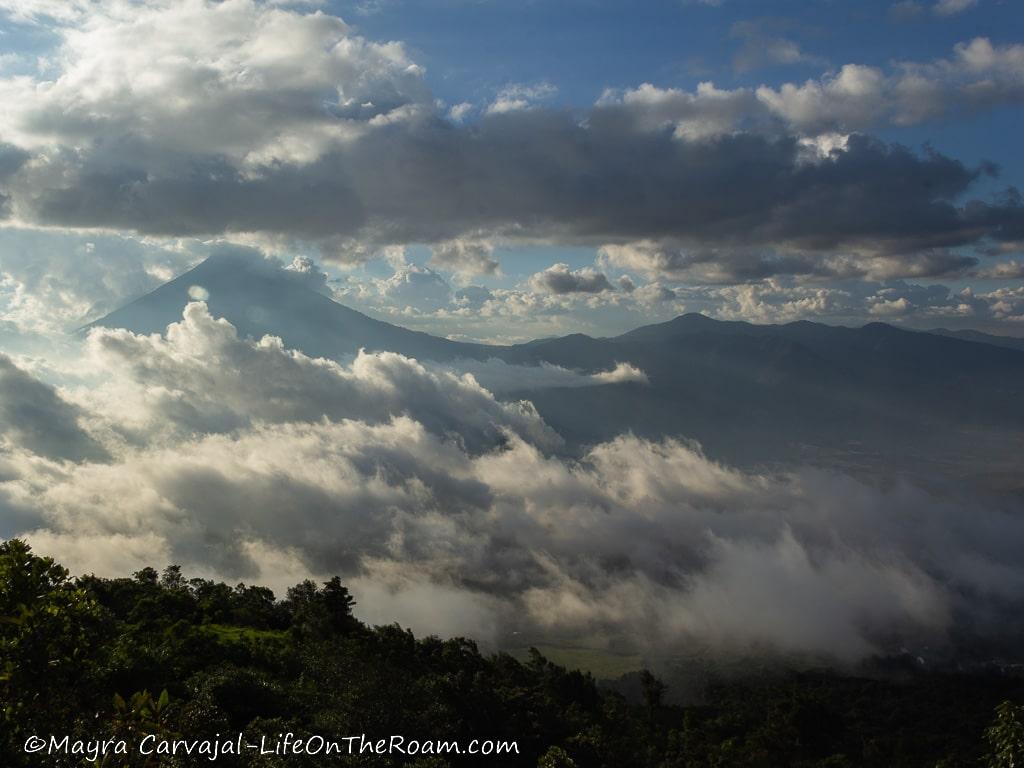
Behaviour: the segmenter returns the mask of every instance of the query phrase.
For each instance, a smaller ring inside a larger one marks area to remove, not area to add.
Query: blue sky
[[[499,341],[578,331],[605,335],[689,311],[760,323],[805,319],[854,324],[880,319],[913,327],[974,327],[1000,333],[1024,334],[1022,237],[1024,164],[1017,137],[1024,97],[1024,13],[1009,0],[904,0],[900,2],[601,1],[335,0],[320,3],[0,0],[0,95],[10,107],[0,126],[0,189],[5,231],[0,239],[0,318],[10,343],[74,327],[127,301],[228,243],[289,263],[298,257],[327,272],[332,297],[386,319],[444,335]]]

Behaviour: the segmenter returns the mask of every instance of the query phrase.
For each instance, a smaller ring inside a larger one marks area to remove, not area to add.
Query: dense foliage
[[[497,757],[433,756],[288,757],[251,754],[221,757],[216,766],[336,765],[441,767],[451,765],[641,768],[907,766],[1024,765],[1024,710],[1008,701],[1024,701],[1024,684],[1009,675],[916,675],[899,682],[805,673],[712,684],[700,706],[669,705],[664,684],[647,672],[635,677],[636,696],[627,698],[583,673],[559,668],[534,651],[525,662],[506,654],[483,655],[471,640],[419,638],[396,626],[368,628],[352,616],[353,597],[337,578],[320,585],[304,581],[279,601],[265,588],[185,578],[177,567],[141,570],[131,578],[105,579],[88,576],[75,580],[50,559],[37,557],[21,540],[0,543],[0,765],[150,766],[210,765],[208,758],[113,756],[91,763],[84,757],[59,760],[23,753],[29,735],[71,734],[72,739],[123,738],[136,743],[144,734],[195,739],[244,731],[252,739],[284,733],[334,735],[399,735],[424,740],[498,739],[517,742],[520,754]]]

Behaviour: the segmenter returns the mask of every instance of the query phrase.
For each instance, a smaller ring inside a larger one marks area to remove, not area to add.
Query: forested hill
[[[700,706],[670,706],[663,684],[646,672],[633,681],[637,694],[632,701],[583,673],[559,668],[534,652],[524,663],[506,654],[484,655],[470,639],[417,638],[397,626],[367,627],[352,617],[353,598],[339,581],[299,584],[280,602],[265,588],[185,578],[177,567],[142,570],[129,579],[71,578],[56,562],[34,555],[22,541],[0,543],[0,764],[6,766],[321,766],[510,766],[642,768],[917,766],[922,768],[1019,765],[1024,753],[1024,708],[1003,701],[1024,702],[1024,681],[1008,675],[910,675],[884,681],[808,672],[710,685]],[[498,757],[377,755],[356,757],[223,756],[212,764],[207,757],[148,758],[109,755],[102,762],[24,754],[28,737],[69,734],[72,742],[111,738],[137,742],[148,734],[167,739],[212,739],[239,732],[254,740],[291,732],[298,738],[355,734],[468,744],[475,739],[514,742],[519,752]]]

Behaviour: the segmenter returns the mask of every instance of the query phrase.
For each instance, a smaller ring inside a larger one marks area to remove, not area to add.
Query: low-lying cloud
[[[170,440],[186,435],[237,431],[259,424],[356,418],[369,423],[385,422],[397,415],[409,415],[436,433],[457,438],[471,452],[491,447],[510,431],[551,448],[561,442],[528,402],[501,403],[469,376],[428,370],[416,361],[394,353],[359,354],[348,367],[285,348],[279,338],[267,336],[259,340],[243,339],[227,320],[213,318],[204,302],[190,302],[184,309],[182,320],[169,326],[165,335],[142,336],[123,329],[94,328],[85,345],[92,365],[109,373],[100,387],[80,393],[81,401],[117,416],[108,426],[134,442],[152,440],[155,434]]]
[[[430,631],[468,632],[501,643],[515,637],[567,639],[664,651],[711,645],[723,653],[800,653],[848,661],[901,647],[941,649],[961,629],[996,638],[1018,619],[1024,598],[1024,567],[1018,553],[1024,530],[1020,509],[975,498],[938,497],[903,483],[875,484],[801,466],[782,472],[739,471],[707,459],[697,446],[676,440],[652,442],[624,434],[571,460],[552,450],[552,435],[529,406],[500,402],[472,376],[431,370],[396,354],[361,355],[350,367],[311,359],[269,340],[245,340],[195,302],[165,335],[148,337],[98,328],[89,338],[92,365],[103,370],[105,383],[69,394],[87,414],[77,421],[108,446],[113,459],[72,461],[25,441],[3,445],[0,506],[12,529],[77,570],[124,573],[146,563],[179,562],[192,571],[281,586],[303,574],[342,574],[374,620],[399,620]],[[641,373],[619,366],[610,378],[639,380]],[[419,599],[437,599],[438,611],[426,617]]]
[[[488,390],[496,394],[514,393],[554,387],[574,388],[627,383],[650,383],[646,373],[630,363],[619,363],[610,370],[593,373],[583,373],[545,362],[535,365],[515,365],[496,358],[485,360],[459,360],[449,366],[453,371],[471,374],[475,380]]]

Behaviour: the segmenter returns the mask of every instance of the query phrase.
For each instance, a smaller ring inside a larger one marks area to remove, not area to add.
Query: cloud
[[[884,124],[910,125],[941,118],[955,112],[980,112],[1003,104],[1020,104],[1024,96],[1021,74],[1024,69],[1024,45],[994,46],[988,38],[980,37],[955,45],[952,58],[925,63],[903,62],[887,73],[878,68],[852,64],[845,65],[834,75],[800,85],[786,84],[776,89],[760,87],[756,97],[773,113],[802,131],[861,130]]]
[[[6,441],[48,459],[78,461],[88,460],[104,461],[108,453],[80,426],[78,409],[64,400],[52,387],[38,380],[20,368],[6,355],[0,354],[0,423],[3,427],[0,448]]]
[[[0,229],[0,309],[5,319],[15,323],[26,333],[34,332],[56,334],[70,331],[146,293],[186,269],[205,255],[207,249],[199,244],[194,249],[170,242],[155,242],[139,237],[121,237],[104,233],[47,232],[9,227]]]
[[[950,16],[959,14],[977,5],[977,0],[937,0],[933,7],[933,12],[941,16]]]
[[[501,89],[494,100],[486,109],[486,113],[492,115],[520,111],[532,108],[539,102],[552,98],[557,92],[557,88],[552,84],[544,82],[533,84],[511,84]]]
[[[414,264],[404,264],[397,267],[392,276],[378,283],[378,289],[381,296],[392,304],[400,308],[409,307],[424,309],[435,308],[446,305],[450,302],[452,294],[451,287],[445,279],[432,269]]]
[[[958,615],[976,616],[1020,599],[1024,578],[1011,543],[1023,533],[1016,517],[976,507],[967,526],[962,508],[902,485],[884,492],[848,478],[807,470],[779,477],[745,474],[715,464],[680,442],[650,443],[627,437],[598,446],[577,465],[546,457],[521,441],[473,459],[405,417],[377,425],[349,421],[257,427],[236,437],[212,436],[164,450],[146,450],[114,466],[85,465],[46,480],[26,473],[2,485],[11,499],[47,510],[29,540],[77,565],[76,556],[96,564],[95,552],[143,551],[234,578],[256,579],[287,557],[317,574],[339,572],[373,596],[388,591],[401,597],[388,604],[400,620],[423,618],[409,606],[417,590],[444,592],[454,604],[476,605],[476,620],[503,641],[514,631],[530,636],[571,637],[663,652],[708,645],[718,654],[795,653],[854,661],[902,642],[940,654]],[[434,631],[472,630],[464,619]]]
[[[908,22],[918,19],[925,13],[924,5],[916,0],[900,0],[891,5],[888,10],[888,17],[891,21],[900,22]]]
[[[469,374],[486,389],[498,395],[555,387],[567,387],[572,388],[627,383],[649,383],[648,377],[642,370],[628,363],[618,363],[612,370],[584,373],[544,362],[538,365],[515,365],[496,358],[485,360],[460,360],[446,367],[456,373]]]
[[[93,365],[106,373],[102,385],[79,395],[81,401],[117,416],[108,426],[131,442],[176,439],[183,435],[236,431],[256,424],[355,418],[375,424],[406,413],[439,435],[456,435],[473,451],[504,441],[505,430],[520,433],[552,447],[560,440],[543,422],[529,403],[499,403],[471,378],[427,370],[417,362],[393,353],[359,354],[349,367],[284,348],[279,339],[269,336],[259,340],[241,339],[228,321],[212,318],[204,302],[188,303],[181,322],[170,325],[165,336],[141,336],[122,329],[95,328],[88,334],[87,349]]]
[[[645,372],[630,363],[617,363],[614,369],[604,372],[600,372],[593,375],[593,378],[602,383],[612,384],[625,383],[632,383],[649,384],[649,379]]]
[[[780,35],[770,33],[769,28],[786,26],[763,19],[758,21],[742,21],[734,23],[730,31],[730,36],[744,41],[733,58],[733,67],[738,72],[743,73],[767,66],[780,65],[809,64],[820,65],[824,63],[822,59],[804,52],[796,42]]]
[[[886,70],[852,63],[819,78],[772,88],[722,90],[707,82],[691,92],[646,86],[607,94],[592,108],[575,112],[535,105],[553,94],[550,84],[509,85],[481,119],[460,124],[445,116],[424,83],[423,70],[400,44],[369,42],[333,15],[242,1],[197,3],[91,4],[55,28],[59,43],[51,73],[0,78],[0,96],[8,105],[0,130],[22,159],[0,184],[10,220],[23,224],[134,231],[148,235],[290,239],[320,243],[326,257],[352,264],[385,244],[436,243],[438,260],[468,274],[497,268],[485,248],[452,244],[523,241],[588,245],[676,239],[692,247],[761,246],[804,254],[845,251],[898,254],[1006,239],[1024,218],[1019,201],[970,201],[971,186],[992,168],[971,168],[933,152],[920,154],[849,132],[877,125],[904,124],[1021,101],[1021,47],[977,39],[957,46],[949,59],[895,64]]]
[[[411,621],[435,631],[482,632],[501,644],[513,637],[573,638],[669,653],[706,646],[721,654],[798,653],[850,661],[902,646],[942,653],[956,636],[1000,637],[1020,620],[1024,575],[1016,545],[1024,531],[1015,507],[947,493],[940,497],[899,482],[877,484],[803,466],[772,473],[731,468],[707,459],[695,445],[675,440],[652,442],[627,435],[593,446],[578,458],[566,458],[530,406],[499,401],[471,375],[426,368],[400,355],[361,355],[348,367],[306,357],[271,340],[240,340],[230,324],[214,319],[199,302],[161,337],[98,329],[89,336],[91,364],[103,372],[95,386],[72,393],[80,422],[105,441],[110,460],[62,461],[50,451],[53,441],[6,443],[0,451],[0,503],[10,530],[77,569],[114,570],[167,559],[204,574],[258,581],[340,573],[365,597],[392,596],[374,610],[379,620]],[[26,387],[45,414],[33,421],[74,423],[51,391],[16,372],[17,387],[4,387],[4,402],[24,402]],[[510,365],[498,377],[584,378],[563,369],[522,370]],[[643,373],[623,365],[594,378],[601,382],[643,382]],[[429,621],[414,598],[437,594],[446,608]]]
[[[439,244],[433,247],[430,263],[435,267],[465,276],[494,275],[500,271],[500,266],[498,262],[493,256],[493,246],[487,242],[463,240],[454,240]]]
[[[1012,260],[997,263],[973,273],[978,277],[988,279],[1024,279],[1024,262]]]
[[[1024,70],[1024,46],[1018,44],[996,45],[983,36],[955,45],[951,57],[927,62],[903,61],[886,68],[850,63],[802,83],[787,82],[775,87],[765,85],[755,88],[719,89],[709,82],[702,83],[692,92],[675,89],[662,89],[646,83],[635,89],[606,92],[597,105],[615,112],[619,118],[649,130],[669,127],[680,137],[703,137],[741,130],[793,133],[807,137],[832,132],[847,133],[894,125],[911,125],[966,112],[982,112],[997,106],[1020,104],[1024,99],[1021,75]]]
[[[328,276],[311,258],[304,256],[296,256],[284,269],[291,276],[301,277],[300,282],[313,290],[323,293],[329,293],[328,284]]]
[[[341,19],[321,12],[301,13],[247,0],[213,3],[203,0],[188,3],[141,2],[124,4],[113,2],[80,4],[80,13],[55,29],[61,39],[58,76],[40,87],[28,77],[9,77],[0,82],[0,95],[10,106],[2,131],[24,146],[43,146],[55,138],[66,147],[80,147],[111,133],[145,138],[147,146],[117,147],[127,165],[133,158],[159,167],[177,155],[223,157],[244,168],[275,160],[307,162],[372,122],[396,119],[431,104],[421,71],[398,43],[374,44],[355,34]]]
[[[4,11],[15,21],[34,23],[40,23],[47,20],[64,21],[77,21],[84,17],[90,9],[92,3],[88,0],[0,0],[0,10]]]
[[[449,109],[448,114],[449,118],[456,123],[460,123],[465,120],[474,108],[473,104],[466,102],[461,102],[454,105]]]
[[[433,122],[375,130],[344,152],[307,167],[278,166],[251,180],[225,168],[196,167],[185,176],[134,178],[89,164],[61,173],[71,186],[43,190],[33,198],[31,216],[67,225],[116,227],[168,233],[253,230],[323,236],[346,232],[376,241],[433,242],[483,230],[521,237],[521,222],[529,220],[531,235],[566,242],[608,242],[674,238],[705,246],[760,244],[818,252],[839,249],[900,254],[1008,237],[1024,216],[1017,202],[955,204],[990,168],[972,168],[935,153],[923,156],[861,136],[850,137],[844,150],[810,163],[799,141],[740,134],[702,142],[681,141],[657,133],[619,133],[610,125],[578,126],[563,115],[532,112],[487,121],[468,145],[454,128]],[[591,179],[566,193],[551,179],[582,176]],[[439,181],[452,174],[462,180],[456,193]],[[727,181],[740,169],[745,177],[741,190]]]
[[[543,271],[535,274],[530,279],[530,284],[535,291],[557,294],[586,293],[591,294],[614,290],[605,275],[591,268],[584,268],[577,270],[571,270],[567,264],[557,263]]]
[[[747,247],[719,248],[689,248],[668,242],[639,241],[626,244],[606,244],[599,249],[598,260],[608,268],[633,271],[654,280],[695,283],[724,284],[755,281],[778,276],[849,279],[884,280],[903,277],[921,278],[958,277],[973,273],[979,262],[978,258],[942,249],[923,250],[907,255],[885,254],[843,254],[781,253],[771,249]]]

